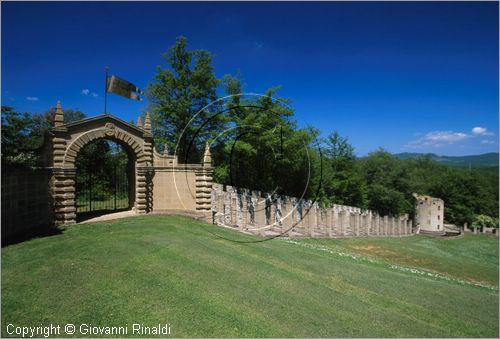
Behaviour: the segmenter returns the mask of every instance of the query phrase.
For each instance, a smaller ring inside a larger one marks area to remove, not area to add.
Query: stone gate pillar
[[[213,170],[212,165],[210,148],[208,143],[206,143],[205,148],[204,155],[202,161],[202,167],[195,171],[196,181],[196,193],[195,197],[196,203],[196,210],[203,213],[209,213],[211,204],[212,178]]]
[[[152,179],[154,172],[153,168],[147,164],[137,167],[136,178],[136,213],[140,214],[149,213],[152,209]]]
[[[136,213],[141,214],[152,212],[153,202],[153,185],[152,185],[154,173],[153,160],[153,138],[151,132],[151,121],[149,112],[147,112],[144,122],[144,133],[143,138],[144,142],[143,147],[143,154],[141,158],[137,159],[136,180]]]
[[[76,170],[74,166],[70,167],[64,167],[64,159],[66,152],[68,135],[67,134],[67,128],[64,127],[64,115],[59,100],[56,106],[56,110],[54,118],[54,127],[52,131],[52,181],[51,188],[53,200],[54,218],[54,222],[56,226],[68,224],[72,224],[76,222],[75,193],[75,180]]]
[[[53,180],[52,193],[54,201],[54,209],[55,225],[58,226],[68,224],[74,224],[76,220],[75,193],[75,182],[76,168],[53,168]]]

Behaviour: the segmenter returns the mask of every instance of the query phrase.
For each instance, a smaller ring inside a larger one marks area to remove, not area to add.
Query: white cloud
[[[26,100],[31,101],[37,101],[40,99],[37,97],[32,96],[28,96],[27,95]]]
[[[495,133],[490,132],[484,127],[477,126],[471,129],[471,133],[458,132],[452,131],[432,131],[427,133],[419,138],[409,142],[402,148],[437,148],[462,142],[467,139],[474,138],[480,136],[491,136]],[[482,139],[480,143],[485,145],[488,144],[495,144],[495,141]],[[423,134],[415,133],[413,135],[416,137]],[[453,147],[463,147],[463,145],[457,145]]]
[[[472,129],[472,133],[476,135],[482,135],[484,136],[493,135],[493,133],[487,131],[487,128],[477,126],[479,127],[475,127]]]
[[[94,92],[92,92],[88,89],[82,89],[81,92],[82,95],[89,96],[89,95],[95,98],[96,97],[98,97],[98,94]]]
[[[423,138],[425,140],[432,142],[436,142],[443,141],[451,143],[458,141],[460,141],[465,139],[469,136],[466,134],[461,132],[443,131],[434,131],[426,134]]]
[[[492,140],[481,140],[481,142],[479,143],[484,144],[493,144],[496,142]]]
[[[407,148],[420,148],[425,146],[430,147],[442,147],[448,144],[452,144],[466,139],[471,136],[463,132],[443,131],[433,131],[429,132],[422,137],[413,141],[408,142],[404,147]]]
[[[475,127],[472,129],[472,133],[477,134],[484,134],[482,133],[486,132],[486,128],[480,127]]]

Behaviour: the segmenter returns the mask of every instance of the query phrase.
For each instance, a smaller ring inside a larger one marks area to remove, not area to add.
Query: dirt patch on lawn
[[[448,276],[451,278],[462,279],[473,283],[477,283],[485,285],[495,286],[496,282],[482,279],[476,276],[477,272],[473,270],[469,273],[462,272],[462,274],[453,274],[447,271],[445,267],[439,263],[434,261],[431,259],[426,259],[418,258],[408,253],[394,250],[382,246],[374,245],[350,245],[348,246],[351,250],[366,254],[386,260],[392,263],[404,265],[418,269],[423,269],[423,270]]]
[[[354,250],[372,254],[380,255],[384,255],[399,256],[400,253],[396,252],[380,246],[372,245],[351,245],[350,248]]]
[[[419,259],[405,253],[400,252],[389,249],[381,246],[373,245],[352,245],[348,246],[353,250],[381,257],[385,259],[395,259],[400,262],[411,264],[417,264],[421,265],[426,263],[426,260]]]

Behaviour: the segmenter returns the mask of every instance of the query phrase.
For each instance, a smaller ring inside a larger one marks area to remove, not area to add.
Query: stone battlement
[[[299,198],[284,196],[217,184],[213,184],[212,191],[212,223],[220,225],[235,228],[243,232],[265,236],[276,236],[280,235],[292,237],[331,237],[354,236],[400,236],[413,234],[413,226],[407,215],[397,217],[387,216],[380,216],[375,212],[355,207],[335,204],[328,208],[322,207],[316,202]]]

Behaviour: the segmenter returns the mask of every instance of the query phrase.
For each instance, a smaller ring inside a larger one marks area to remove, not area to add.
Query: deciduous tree
[[[209,120],[212,112],[216,111],[217,107],[210,107],[205,110],[201,110],[207,105],[217,99],[217,87],[219,82],[215,75],[212,63],[213,55],[205,50],[188,50],[186,37],[179,37],[173,46],[162,56],[169,67],[158,66],[156,75],[148,86],[147,92],[150,102],[150,109],[152,117],[152,131],[157,144],[166,144],[170,150],[176,149],[180,161],[199,162],[203,149],[204,142],[212,135],[216,135],[222,130],[224,123],[218,115]],[[203,133],[197,134],[199,128],[203,128]]]

